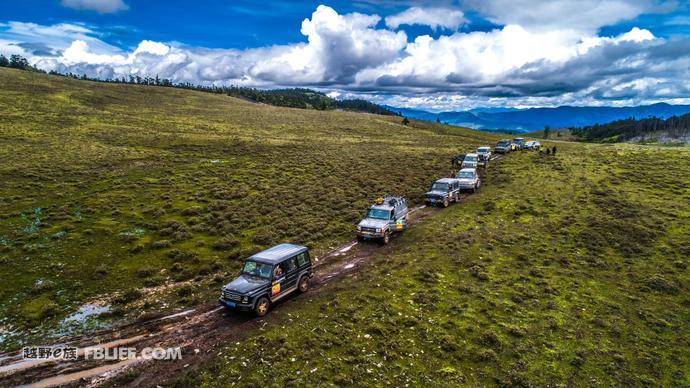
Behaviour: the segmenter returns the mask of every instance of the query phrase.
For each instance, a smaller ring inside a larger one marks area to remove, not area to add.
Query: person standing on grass
[[[557,149],[555,145],[552,147],[552,153],[555,157]]]

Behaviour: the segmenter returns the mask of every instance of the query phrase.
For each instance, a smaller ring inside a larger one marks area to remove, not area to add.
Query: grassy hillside
[[[85,302],[106,295],[106,303],[115,302],[114,315],[139,312],[126,305],[141,297],[138,289],[193,279],[226,279],[226,272],[235,272],[242,258],[264,247],[287,240],[312,246],[318,254],[333,244],[352,237],[353,225],[373,198],[389,192],[405,194],[416,202],[433,178],[448,172],[451,155],[494,140],[493,136],[462,129],[419,123],[403,126],[400,118],[342,112],[289,109],[256,104],[225,96],[175,89],[89,82],[0,68],[0,264],[0,348],[4,332],[24,333],[40,324],[48,328]],[[167,300],[155,299],[141,308],[151,310],[196,303],[183,292]],[[208,295],[218,293],[215,283]]]
[[[259,385],[269,381],[276,385],[399,386],[517,385],[522,386],[690,386],[690,298],[688,294],[690,245],[690,151],[625,145],[606,146],[562,143],[556,158],[534,153],[511,154],[491,169],[485,188],[462,204],[442,211],[403,235],[390,255],[377,255],[355,276],[332,286],[334,291],[296,299],[290,310],[273,311],[271,325],[244,342],[226,346],[212,366],[180,378],[179,385],[202,379],[206,386]]]

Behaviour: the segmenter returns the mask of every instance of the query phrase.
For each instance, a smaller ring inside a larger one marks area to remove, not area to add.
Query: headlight
[[[243,304],[247,304],[249,301],[249,297],[247,296],[243,296],[242,298],[242,302]]]
[[[220,296],[223,297],[224,295],[225,289],[223,289],[225,288],[221,289]]]
[[[376,228],[375,231],[376,233],[380,233],[381,231],[381,229],[380,228]]]
[[[361,231],[362,228],[360,228],[362,227],[358,225],[357,227],[357,231]]]

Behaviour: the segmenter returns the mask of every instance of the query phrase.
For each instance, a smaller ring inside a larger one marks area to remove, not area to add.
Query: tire
[[[308,291],[310,286],[309,277],[305,275],[301,277],[298,283],[298,289],[300,293],[304,293]]]
[[[390,233],[386,233],[383,237],[382,239],[382,243],[383,245],[387,245],[390,241]]]
[[[449,202],[448,198],[445,198],[443,203],[442,206],[443,208],[447,208],[449,206]]]
[[[257,301],[255,305],[254,312],[257,317],[261,317],[265,316],[268,312],[270,307],[270,302],[267,297],[263,296],[265,297],[260,297]]]
[[[356,239],[358,242],[362,242],[366,240],[361,236],[358,235],[356,238]]]

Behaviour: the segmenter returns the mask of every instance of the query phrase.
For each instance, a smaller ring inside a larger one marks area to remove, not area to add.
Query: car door
[[[283,262],[284,266],[285,266],[286,272],[284,284],[285,290],[289,291],[296,286],[298,281],[299,271],[296,260],[296,257],[293,256]]]

